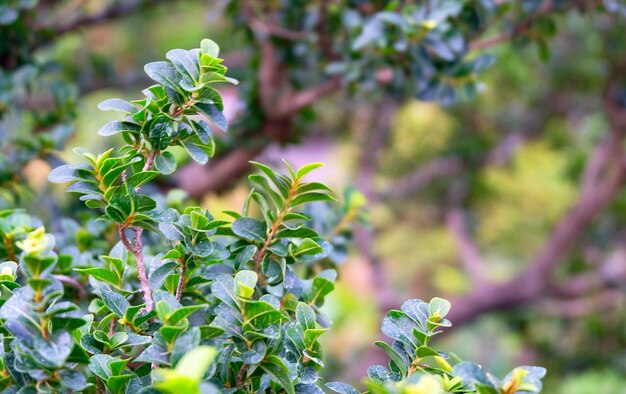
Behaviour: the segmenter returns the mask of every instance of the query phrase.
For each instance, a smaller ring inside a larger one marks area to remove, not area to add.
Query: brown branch
[[[266,116],[271,117],[274,107],[275,98],[278,93],[280,85],[283,85],[277,74],[278,67],[275,60],[276,52],[274,45],[268,39],[260,43],[260,62],[258,74],[259,82],[259,97],[261,104],[261,106]]]
[[[37,27],[36,30],[43,31],[52,38],[81,28],[98,24],[123,17],[145,9],[147,7],[163,2],[163,0],[138,0],[133,2],[127,1],[113,4],[96,13],[79,17],[64,24],[48,26],[45,25]]]
[[[261,275],[261,264],[269,248],[274,241],[276,235],[277,235],[281,225],[283,224],[285,215],[290,211],[291,207],[290,205],[294,198],[295,198],[298,187],[298,183],[296,179],[292,184],[289,190],[287,199],[285,201],[283,207],[276,218],[261,249],[257,251],[253,259],[254,263],[254,271]]]
[[[249,365],[244,363],[241,368],[237,375],[236,382],[236,387],[239,388],[243,384],[246,373],[249,367]]]
[[[448,212],[446,216],[446,222],[448,229],[455,240],[464,268],[472,280],[474,286],[481,286],[486,279],[486,274],[484,265],[477,245],[468,232],[466,228],[463,211],[458,207],[453,207]]]
[[[126,227],[120,226],[118,228],[118,234],[123,244],[135,257],[140,284],[146,306],[143,309],[148,312],[152,310],[154,306],[151,289],[150,289],[145,266],[143,250],[143,245],[141,239],[143,231],[143,228],[139,227],[131,227],[134,233],[134,242],[132,245],[124,233]]]
[[[378,202],[379,197],[374,188],[374,179],[380,154],[386,145],[390,130],[389,125],[398,106],[397,102],[389,97],[383,101],[376,104],[377,110],[375,111],[373,106],[358,114],[359,125],[355,126],[367,130],[367,134],[362,136],[360,143],[362,144],[358,165],[359,170],[356,184],[358,189],[365,195],[369,208]],[[397,293],[389,284],[383,267],[383,263],[373,248],[376,235],[374,229],[356,226],[354,233],[355,243],[360,253],[366,260],[371,269],[374,289],[380,309],[385,311],[391,308],[397,299]]]
[[[541,297],[550,283],[550,274],[553,268],[558,265],[571,249],[593,220],[615,197],[626,178],[626,156],[622,147],[624,136],[621,129],[613,130],[606,138],[611,142],[597,145],[595,155],[607,156],[605,175],[602,180],[597,182],[594,189],[584,189],[581,184],[581,192],[577,201],[560,221],[528,267],[521,275],[506,283],[476,286],[470,294],[453,302],[454,306],[450,316],[451,322],[460,323],[472,320],[477,316],[487,312],[521,306]],[[595,165],[589,161],[588,166]]]
[[[603,310],[616,306],[624,302],[624,295],[622,291],[618,290],[607,290],[590,296],[571,300],[547,300],[541,303],[540,307],[543,312],[549,315],[568,318],[577,318],[592,314],[596,314]]]
[[[243,0],[241,4],[241,13],[252,30],[263,38],[266,39],[268,35],[288,40],[297,41],[308,39],[312,37],[311,33],[303,31],[295,31],[276,24],[266,19],[266,20],[261,19],[255,11],[251,0]]]
[[[381,196],[386,199],[394,199],[401,198],[419,191],[423,189],[439,178],[449,176],[454,176],[460,173],[463,168],[463,162],[461,158],[457,157],[439,157],[421,166],[415,171],[387,186],[385,191],[381,192]]]
[[[87,296],[87,292],[82,284],[75,279],[66,275],[58,274],[54,274],[56,275],[52,275],[53,277],[61,282],[74,288],[78,291],[79,297],[81,299],[86,299],[88,295]]]
[[[437,179],[445,177],[453,177],[459,175],[463,170],[464,166],[464,162],[461,157],[452,156],[448,157],[440,157],[436,158],[431,161],[420,166],[414,171],[390,184],[379,195],[384,199],[398,199],[420,191],[427,187]],[[510,133],[493,150],[485,155],[485,163],[491,165],[503,165],[509,162],[519,145],[526,140],[527,136],[520,133]]]
[[[146,305],[144,309],[148,312],[152,310],[154,305],[153,304],[152,295],[147,276],[146,271],[144,260],[143,249],[141,238],[143,232],[143,228],[139,227],[133,227],[134,235],[134,244],[136,248],[135,255],[137,265],[138,275],[142,291]]]
[[[532,15],[525,19],[514,27],[511,32],[502,33],[490,38],[483,39],[470,42],[469,47],[470,51],[481,50],[506,42],[516,37],[524,34],[530,30],[536,21],[553,10],[553,0],[546,0]]]
[[[179,302],[182,299],[182,295],[186,279],[186,273],[187,267],[185,259],[181,257],[179,260],[181,268],[181,271],[179,280],[176,291],[176,297]]]
[[[335,76],[330,79],[316,86],[297,92],[290,92],[281,97],[280,102],[274,110],[273,114],[278,117],[289,116],[300,110],[313,104],[323,97],[324,97],[337,91],[341,86],[341,80],[339,76]]]
[[[192,197],[200,197],[206,193],[211,191],[222,190],[238,179],[249,170],[250,166],[249,162],[262,152],[265,146],[258,146],[247,149],[243,148],[236,149],[219,158],[212,161],[205,167],[195,163],[190,164],[184,167],[176,176],[178,186],[184,190]]]

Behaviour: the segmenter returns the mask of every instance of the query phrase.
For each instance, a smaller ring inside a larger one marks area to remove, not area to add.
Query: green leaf
[[[285,228],[279,231],[276,237],[277,238],[312,238],[320,236],[315,231],[309,228],[305,227],[302,227],[294,229],[289,228]]]
[[[250,299],[252,296],[258,280],[258,276],[255,271],[246,270],[242,270],[236,274],[234,281],[235,285],[235,294],[240,297],[247,299]]]
[[[209,39],[206,38],[201,41],[201,52],[205,54],[207,54],[214,58],[218,58],[220,50],[220,48],[218,44],[213,41]]]
[[[155,158],[154,164],[157,170],[162,174],[167,175],[171,174],[175,171],[177,166],[176,164],[176,160],[172,153],[167,151],[156,155]]]
[[[384,350],[391,358],[393,362],[401,373],[403,378],[406,376],[408,371],[403,359],[391,346],[384,342],[380,341],[376,341],[374,344]]]
[[[113,376],[108,379],[106,383],[107,386],[110,390],[112,394],[121,394],[125,393],[125,390],[129,380],[135,376],[134,374],[125,374]]]
[[[249,176],[249,180],[255,183],[260,186],[263,191],[268,194],[276,206],[279,210],[283,208],[284,203],[284,199],[277,192],[273,190],[268,181],[264,176],[257,174],[253,174]]]
[[[198,310],[205,308],[205,305],[201,304],[197,304],[199,305],[194,305],[184,306],[175,310],[169,317],[168,323],[172,324],[176,324],[183,319],[189,316]]]
[[[293,383],[289,377],[289,372],[287,368],[283,362],[280,358],[274,355],[270,355],[261,363],[259,365],[270,377],[273,380],[277,383],[289,394],[295,394],[295,391]]]
[[[362,394],[357,389],[350,385],[345,383],[339,382],[330,382],[325,384],[325,386],[334,392],[341,394]]]
[[[116,271],[119,276],[123,275],[124,269],[124,261],[120,258],[113,257],[107,256],[101,256],[101,257],[106,263]]]
[[[121,286],[120,279],[116,273],[104,268],[96,267],[92,267],[88,268],[75,268],[74,270],[82,273],[86,273],[92,276],[96,279],[112,284],[116,286]]]
[[[151,272],[149,278],[149,287],[153,290],[160,289],[162,285],[165,280],[173,271],[179,264],[176,262],[168,262],[163,264]]]
[[[102,290],[101,295],[102,300],[108,308],[120,318],[123,318],[126,312],[130,305],[127,299],[121,295],[117,293],[113,292],[109,290]]]
[[[217,106],[213,104],[198,103],[191,107],[200,113],[205,115],[212,121],[215,126],[224,131],[227,131],[228,127],[228,121],[227,119]]]
[[[117,98],[114,98],[105,100],[98,104],[98,109],[103,110],[101,111],[106,111],[110,110],[119,111],[131,114],[138,112],[138,109],[131,103],[121,99]]]
[[[309,238],[304,238],[298,246],[292,252],[292,256],[305,255],[313,255],[318,254],[323,252],[323,248],[313,240]]]
[[[312,192],[301,194],[293,199],[290,205],[293,207],[306,203],[317,201],[337,201],[334,197],[328,194]]]
[[[217,298],[228,305],[234,308],[237,308],[237,301],[234,290],[234,282],[233,278],[229,275],[219,275],[211,284],[211,293]]]
[[[445,317],[448,313],[451,307],[450,302],[446,300],[441,298],[436,297],[430,300],[428,307],[428,312],[430,316],[436,316],[440,318]]]
[[[198,81],[199,77],[198,50],[191,50],[189,51],[181,49],[174,49],[167,52],[166,57],[169,61],[170,60],[180,74],[187,75],[194,81]]]
[[[304,331],[304,332],[307,343],[309,347],[316,342],[319,337],[320,336],[324,333],[328,331],[327,329],[308,329]]]
[[[129,338],[128,334],[124,332],[117,332],[110,338],[109,342],[110,348],[114,349],[120,346],[121,346],[127,342]]]
[[[305,303],[300,302],[296,308],[296,318],[301,327],[305,330],[310,329],[315,329],[316,325],[316,320],[315,313],[311,307]]]
[[[113,167],[105,173],[102,177],[102,182],[108,187],[117,179],[124,170],[133,164],[140,160],[139,156],[130,160],[125,163],[120,164]]]
[[[90,358],[89,365],[89,369],[97,376],[102,380],[107,381],[111,373],[108,363],[113,357],[106,355],[95,355]]]
[[[422,358],[433,356],[439,356],[439,353],[437,352],[433,349],[427,346],[420,346],[416,351],[416,356]]]
[[[128,184],[133,188],[137,188],[142,186],[153,179],[159,175],[159,171],[144,171],[132,175],[132,176],[127,179]]]
[[[323,166],[323,163],[311,163],[305,165],[299,169],[296,173],[296,178],[300,179],[312,171]]]
[[[234,233],[242,238],[252,242],[257,242],[261,243],[264,242],[267,230],[266,224],[258,220],[244,217],[236,220],[233,223],[231,228]]]
[[[323,277],[317,276],[319,277],[314,278],[309,295],[309,300],[310,304],[318,304],[322,302],[325,296],[334,290],[334,284],[329,280]]]
[[[53,183],[62,183],[72,181],[76,181],[82,179],[82,175],[94,174],[88,167],[84,166],[79,166],[63,165],[53,169],[48,176],[48,180]]]
[[[309,182],[311,183],[306,183],[299,186],[297,191],[299,195],[300,194],[301,194],[313,191],[324,192],[332,192],[332,189],[331,189],[327,186],[321,183],[315,182]]]
[[[264,301],[245,301],[245,305],[243,314],[245,322],[244,326],[244,330],[248,330],[251,328],[257,331],[260,331],[272,325],[280,323],[288,319],[287,318],[284,313],[276,309],[270,304]]]
[[[158,61],[156,62],[149,63],[144,66],[144,70],[151,79],[160,84],[177,92],[182,93],[179,83],[181,79],[180,75],[171,63],[163,61]]]
[[[162,336],[163,340],[170,344],[173,344],[177,337],[186,330],[188,329],[188,324],[181,326],[177,326],[165,325],[160,327],[159,332]]]
[[[251,165],[252,164],[264,173],[274,184],[283,196],[286,199],[289,195],[290,184],[280,177],[269,167],[263,164],[254,161],[250,161]]]
[[[206,164],[211,156],[213,155],[213,149],[211,149],[209,153],[202,147],[196,144],[190,143],[183,141],[182,144],[183,147],[194,161],[202,165]]]
[[[209,367],[213,362],[217,355],[217,351],[215,348],[207,346],[200,346],[185,354],[175,367],[176,371],[180,374],[196,380],[201,380]]]
[[[132,123],[118,120],[114,120],[106,124],[101,128],[99,129],[98,134],[102,136],[109,136],[124,132],[135,133],[139,133],[141,129],[139,125]]]

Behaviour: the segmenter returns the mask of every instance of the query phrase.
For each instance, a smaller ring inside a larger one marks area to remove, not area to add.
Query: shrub
[[[92,215],[80,222],[64,219],[56,236],[46,232],[40,221],[17,209],[0,212],[1,259],[10,260],[0,264],[0,313],[3,349],[0,359],[2,393],[66,392],[125,393],[237,393],[250,392],[320,393],[323,387],[337,393],[359,393],[353,386],[337,382],[323,384],[317,372],[323,367],[323,350],[318,340],[329,328],[330,322],[321,309],[328,294],[333,291],[338,253],[350,239],[350,223],[358,214],[362,200],[358,193],[347,191],[342,203],[336,203],[333,193],[325,184],[306,181],[306,176],[322,164],[312,163],[296,169],[285,162],[285,174],[260,163],[254,163],[259,173],[249,176],[252,188],[241,212],[226,211],[220,220],[198,206],[177,209],[162,198],[152,197],[143,191],[158,175],[170,175],[177,169],[172,147],[179,146],[194,160],[204,165],[214,153],[211,127],[228,129],[216,83],[234,83],[219,57],[219,48],[213,41],[203,40],[199,49],[169,51],[165,61],[146,64],[145,71],[156,84],[143,91],[144,98],[130,102],[119,99],[105,100],[99,108],[123,112],[123,119],[110,122],[100,129],[99,135],[119,135],[125,145],[96,155],[75,148],[86,164],[60,166],[49,173],[51,182],[71,182],[68,191],[79,194]],[[502,381],[483,371],[481,367],[430,347],[431,339],[451,323],[445,318],[451,306],[446,300],[435,298],[429,302],[410,300],[384,318],[381,330],[393,343],[376,342],[392,358],[388,366],[371,366],[366,383],[371,393],[540,393],[543,368],[519,366]]]

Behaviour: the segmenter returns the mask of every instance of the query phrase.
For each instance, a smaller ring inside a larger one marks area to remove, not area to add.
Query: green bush
[[[100,103],[100,109],[121,111],[125,117],[102,126],[99,135],[119,135],[125,145],[96,155],[75,148],[85,164],[57,166],[48,176],[52,183],[71,182],[68,191],[78,194],[91,213],[79,220],[63,220],[56,234],[47,233],[39,220],[20,210],[0,211],[0,260],[10,260],[0,264],[0,315],[3,348],[0,360],[2,393],[68,392],[107,393],[250,393],[257,392],[320,393],[323,387],[337,393],[359,393],[354,387],[341,382],[322,383],[317,371],[324,367],[323,350],[318,340],[331,326],[321,309],[327,295],[335,289],[337,250],[345,246],[350,237],[350,219],[358,215],[362,198],[354,192],[347,192],[342,203],[336,203],[333,192],[324,184],[305,180],[321,163],[311,163],[295,170],[286,161],[284,175],[260,163],[253,163],[259,172],[249,177],[253,187],[241,212],[223,212],[230,220],[219,220],[201,207],[174,208],[165,200],[144,191],[157,176],[173,174],[177,167],[172,147],[183,148],[192,159],[204,165],[214,153],[212,126],[226,131],[228,126],[216,83],[234,83],[219,57],[219,47],[212,40],[203,40],[199,49],[168,51],[167,61],[149,63],[144,70],[156,84],[143,91],[144,98],[130,102],[113,98]],[[410,300],[383,318],[382,331],[392,342],[376,342],[392,358],[388,366],[371,366],[365,383],[371,393],[475,393],[504,394],[541,392],[542,367],[517,367],[502,381],[483,371],[479,365],[431,348],[431,339],[451,324],[445,318],[451,307],[448,301],[437,298],[430,301]]]

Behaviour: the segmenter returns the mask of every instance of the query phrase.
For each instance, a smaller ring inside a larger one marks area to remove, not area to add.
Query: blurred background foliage
[[[339,191],[351,186],[368,189],[371,244],[356,243],[342,267],[338,289],[326,306],[334,322],[333,334],[325,336],[329,380],[354,380],[379,355],[371,353],[371,343],[378,338],[382,310],[390,306],[381,295],[393,294],[394,299],[463,296],[475,286],[464,262],[464,251],[455,232],[453,212],[461,211],[464,225],[483,265],[481,275],[491,282],[504,283],[522,273],[581,195],[580,179],[611,124],[603,105],[603,94],[612,71],[626,72],[626,22],[622,17],[590,12],[569,12],[541,23],[550,43],[506,42],[485,49],[498,60],[481,77],[478,96],[446,106],[412,99],[396,104],[384,128],[385,137],[378,153],[372,152],[373,170],[364,175],[363,155],[367,156],[384,100],[368,100],[365,94],[329,96],[319,100],[299,120],[308,133],[295,144],[272,143],[261,155],[263,161],[275,162],[284,157],[297,166],[309,161],[326,162],[320,176]],[[598,273],[611,284],[609,290],[591,288],[580,297],[560,297],[556,289],[520,308],[508,308],[469,319],[442,340],[463,358],[475,359],[500,375],[518,363],[547,366],[546,392],[562,394],[626,393],[626,306],[622,279],[626,270],[625,234],[626,194],[621,188],[611,198],[606,209],[594,217],[581,236],[564,254],[554,276],[558,279],[581,273]],[[96,110],[97,103],[108,97],[134,98],[134,92],[147,81],[141,65],[162,57],[170,48],[192,48],[204,37],[210,37],[231,52],[223,54],[233,76],[242,81],[254,80],[257,62],[246,32],[228,16],[228,2],[168,1],[125,16],[64,34],[34,52],[37,62],[55,70],[34,90],[44,92],[27,97],[48,100],[60,88],[82,99],[78,109],[72,100],[54,111],[55,120],[23,116],[2,129],[2,138],[24,135],[35,125],[62,119],[72,120],[73,132],[61,127],[47,142],[54,151],[56,142],[70,136],[57,159],[72,162],[78,158],[68,148],[78,146],[100,152],[111,139],[93,138],[100,126],[116,115]],[[2,204],[31,207],[32,213],[49,220],[65,209],[76,209],[61,190],[46,183],[51,163],[37,158],[24,164],[24,176],[30,188],[7,197]],[[192,194],[210,211],[238,210],[247,194],[240,180],[220,190]],[[255,108],[241,99],[239,87],[224,89],[226,111],[232,119]],[[83,13],[97,13],[107,2],[74,0],[60,3]],[[161,184],[171,199],[181,198],[185,184]],[[50,17],[66,18],[50,11]],[[24,74],[25,83],[35,78]]]

